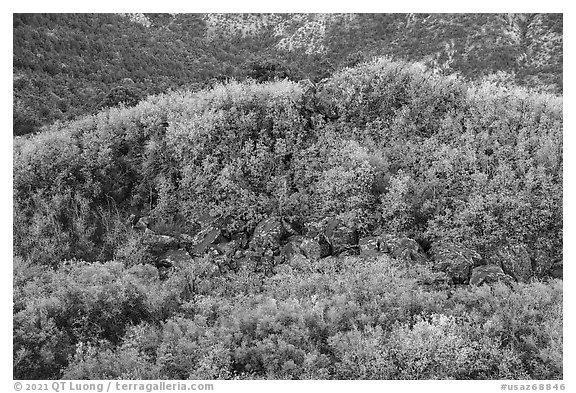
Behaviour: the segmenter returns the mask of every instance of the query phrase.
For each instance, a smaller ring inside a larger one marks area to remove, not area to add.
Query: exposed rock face
[[[467,284],[470,279],[472,268],[480,263],[481,259],[480,255],[474,251],[452,243],[444,242],[432,244],[431,253],[435,269],[446,273],[451,279],[454,284]]]
[[[178,249],[179,245],[179,241],[175,238],[170,236],[162,235],[158,235],[148,229],[145,231],[144,244],[148,246],[150,250],[150,252],[156,255],[159,255],[169,250]]]
[[[289,238],[287,243],[282,247],[280,254],[284,259],[285,261],[289,261],[295,256],[301,254],[300,245],[302,241],[302,236],[295,236]]]
[[[235,256],[236,252],[240,250],[240,242],[236,240],[231,240],[233,241],[226,242],[222,242],[216,245],[215,246],[214,248],[219,254],[224,256],[226,260],[230,260]]]
[[[299,235],[302,231],[301,227],[298,223],[294,222],[288,220],[283,218],[281,221],[284,231],[284,236],[286,237]]]
[[[287,261],[291,260],[294,256],[299,255],[307,258],[311,260],[317,260],[321,258],[321,247],[319,243],[313,239],[297,235],[289,238],[287,243],[283,246],[280,253],[283,261]]]
[[[235,262],[237,269],[245,269],[251,272],[256,271],[258,263],[259,263],[259,258],[258,258],[251,256],[243,256],[243,257],[236,259]]]
[[[490,259],[493,261],[497,261],[505,273],[511,276],[518,281],[523,282],[527,282],[532,275],[532,263],[527,249],[524,244],[515,244],[511,245],[507,245],[498,249],[495,255]]]
[[[214,227],[210,226],[200,231],[192,240],[193,245],[190,251],[193,256],[201,256],[208,252],[214,246],[218,244],[226,241],[226,239],[223,235],[223,231],[221,229]]]
[[[161,255],[157,261],[156,261],[155,265],[158,270],[159,276],[162,280],[168,278],[170,271],[173,271],[174,269],[179,270],[186,267],[194,262],[193,258],[191,257],[189,253],[182,249],[176,250],[170,250]]]
[[[163,254],[159,259],[157,265],[160,266],[169,268],[172,267],[181,268],[188,264],[193,263],[193,259],[191,255],[187,251],[182,249],[176,250],[170,250]]]
[[[513,282],[513,278],[508,275],[504,273],[500,266],[496,265],[486,265],[477,267],[472,270],[472,274],[470,280],[470,285],[474,285],[479,286],[483,284],[491,284],[499,282],[503,282],[509,284]]]
[[[327,118],[332,119],[336,119],[339,117],[338,108],[332,97],[334,88],[331,86],[329,86],[326,80],[322,80],[316,85],[315,96],[315,105],[316,111],[323,115]]]
[[[368,257],[372,257],[384,254],[380,250],[380,238],[375,236],[364,237],[359,239],[359,243],[360,256]]]
[[[305,225],[305,230],[304,232],[307,238],[309,238],[315,241],[319,244],[320,248],[320,258],[328,257],[331,253],[331,247],[325,234],[325,222],[310,222]]]
[[[256,250],[261,248],[265,249],[269,248],[274,249],[279,249],[282,238],[286,236],[286,232],[282,220],[276,217],[269,217],[269,218],[262,220],[255,229],[251,240],[249,244],[249,248]]]
[[[195,242],[194,237],[189,235],[190,234],[183,233],[178,236],[178,241],[179,239],[180,246],[186,249],[190,249],[195,246]]]
[[[235,232],[230,235],[230,239],[236,242],[240,248],[247,248],[248,244],[249,243],[247,234],[243,232]]]
[[[313,260],[319,260],[322,256],[322,249],[320,244],[314,240],[308,238],[304,238],[300,245],[300,249],[307,258]]]
[[[262,220],[255,229],[251,238],[244,232],[230,233],[227,229],[228,218],[217,218],[205,213],[196,220],[202,229],[194,236],[184,233],[175,236],[159,235],[149,228],[153,225],[151,217],[130,216],[134,228],[144,231],[143,242],[150,254],[154,255],[158,269],[171,269],[175,262],[191,261],[193,257],[200,257],[209,252],[228,269],[249,267],[255,271],[271,272],[278,264],[289,262],[296,256],[311,260],[317,260],[331,256],[359,255],[368,258],[387,254],[410,265],[432,265],[435,272],[442,275],[431,284],[436,285],[446,279],[446,283],[479,285],[499,281],[509,282],[513,280],[526,282],[533,276],[563,278],[562,262],[550,262],[547,253],[532,249],[532,255],[524,244],[511,244],[498,248],[487,256],[485,262],[476,251],[448,241],[443,241],[432,244],[429,261],[420,244],[411,238],[386,234],[359,238],[357,230],[348,226],[337,218],[327,218],[306,224],[303,236],[300,222],[295,224],[274,216]]]
[[[332,255],[337,255],[347,250],[354,248],[358,245],[358,235],[356,229],[348,227],[341,221],[337,219],[330,219],[327,223],[325,234],[327,240],[330,245]]]
[[[279,217],[270,217],[261,221],[257,226],[250,241],[244,231],[232,234],[226,230],[226,222],[208,215],[202,218],[205,225],[195,236],[181,234],[176,237],[157,234],[149,228],[151,221],[150,217],[141,217],[134,227],[144,231],[144,243],[151,254],[158,256],[157,265],[165,269],[174,265],[174,261],[189,261],[194,257],[202,256],[209,252],[233,269],[243,266],[251,266],[259,270],[268,271],[278,264],[287,262],[297,255],[310,260],[317,260],[330,256],[356,255],[359,251],[361,257],[374,257],[387,253],[392,257],[410,264],[429,265],[429,262],[421,246],[412,238],[390,235],[366,236],[359,239],[357,230],[346,225],[339,219],[329,218],[306,225],[305,236],[298,234],[299,230]],[[469,284],[478,285],[500,281],[508,282],[512,279],[526,283],[533,275],[549,275],[555,278],[562,278],[562,263],[546,265],[547,269],[537,274],[531,266],[536,265],[542,270],[542,263],[536,263],[524,244],[510,244],[498,249],[488,257],[489,266],[481,266],[483,262],[479,254],[475,251],[447,241],[442,241],[432,245],[430,252],[434,270],[441,273],[453,284]]]
[[[389,254],[394,258],[404,261],[408,263],[425,264],[427,263],[427,259],[421,246],[413,239],[406,237],[398,237],[391,235],[385,235],[381,237],[380,250]]]

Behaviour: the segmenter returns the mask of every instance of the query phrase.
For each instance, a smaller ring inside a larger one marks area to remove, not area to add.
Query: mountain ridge
[[[555,14],[488,15],[484,14],[144,14],[123,15],[99,14],[14,14],[14,39],[14,135],[20,135],[39,130],[57,120],[66,120],[122,102],[123,95],[115,97],[112,90],[122,88],[137,101],[148,95],[179,88],[201,88],[217,80],[244,79],[270,80],[277,78],[321,80],[338,69],[379,56],[389,56],[393,59],[422,62],[429,68],[445,74],[457,72],[467,79],[493,78],[505,83],[515,83],[550,92],[562,93],[562,16]],[[135,83],[126,86],[127,78]]]

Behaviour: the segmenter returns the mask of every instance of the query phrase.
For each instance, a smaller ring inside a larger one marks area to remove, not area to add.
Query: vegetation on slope
[[[386,55],[396,59],[421,62],[438,72],[449,74],[456,72],[469,79],[492,78],[504,83],[512,82],[550,92],[562,92],[562,14],[524,14],[508,15],[486,14],[363,14],[359,15],[319,14],[249,14],[150,14],[128,17],[112,14],[15,14],[13,22],[14,52],[14,136],[37,131],[57,120],[68,120],[84,114],[94,113],[102,107],[137,101],[149,95],[184,87],[199,89],[220,80],[253,78],[260,81],[287,77],[293,80],[310,79],[316,82],[330,75],[334,70],[353,65],[376,56]],[[129,94],[127,101],[124,94],[114,94],[118,89]]]
[[[132,108],[118,108],[105,111],[28,140],[14,142],[15,246],[19,254],[49,263],[76,257],[91,260],[110,258],[114,251],[113,239],[107,239],[116,215],[149,213],[165,219],[196,221],[207,211],[218,217],[231,216],[230,230],[251,232],[259,221],[271,215],[287,216],[299,221],[335,216],[367,234],[378,228],[428,240],[449,237],[486,252],[504,240],[521,242],[548,261],[562,260],[562,99],[549,95],[530,94],[522,89],[509,90],[491,85],[467,86],[457,80],[435,76],[408,65],[380,60],[338,73],[316,89],[290,82],[264,83],[233,83],[196,93],[175,93],[151,98]],[[46,252],[40,244],[52,245],[54,251]]]
[[[172,273],[166,280],[160,280],[154,266],[142,265],[127,268],[118,262],[65,265],[56,271],[15,263],[14,379],[244,379],[562,379],[562,282],[519,284],[512,288],[503,285],[463,288],[450,292],[431,290],[418,283],[427,272],[406,271],[387,258],[369,260],[349,257],[345,259],[312,261],[301,259],[280,267],[273,277],[245,270],[219,275],[209,260],[198,261]]]
[[[487,83],[473,84],[424,72],[420,66],[377,60],[343,70],[317,85],[308,82],[232,83],[197,92],[180,92],[151,97],[133,107],[109,109],[14,143],[15,349],[15,377],[22,378],[528,378],[561,378],[561,282],[549,277],[554,266],[562,263],[562,98]],[[274,259],[271,269],[223,268],[214,256],[204,255],[163,275],[146,253],[145,236],[133,228],[129,215],[148,216],[160,223],[154,230],[162,234],[195,233],[207,212],[224,220],[230,238],[250,237],[259,223],[267,217],[281,217],[297,228],[308,228],[331,217],[362,235],[390,234],[415,238],[427,253],[431,246],[448,240],[476,251],[488,265],[503,247],[527,250],[530,282],[475,288],[437,285],[437,273],[429,266],[408,266],[389,256]]]

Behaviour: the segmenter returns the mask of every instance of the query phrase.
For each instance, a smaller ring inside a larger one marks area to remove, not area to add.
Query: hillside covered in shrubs
[[[320,81],[232,82],[193,92],[183,91],[152,96],[132,107],[114,107],[14,142],[14,377],[18,379],[246,379],[562,379],[562,97],[521,88],[436,75],[420,65],[378,59],[342,70]]]
[[[430,69],[442,74],[458,73],[469,80],[487,78],[506,84],[512,83],[554,93],[562,93],[562,71],[563,23],[562,14],[127,14],[13,14],[13,58],[14,136],[38,132],[56,121],[66,121],[123,102],[130,106],[150,95],[183,88],[195,90],[210,86],[218,81],[254,79],[260,81],[287,78],[294,81],[309,79],[316,82],[343,68],[380,56],[425,64]]]

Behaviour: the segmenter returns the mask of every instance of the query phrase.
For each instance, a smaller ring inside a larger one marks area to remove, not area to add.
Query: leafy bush
[[[105,264],[76,264],[64,265],[56,272],[46,270],[39,276],[31,278],[15,292],[14,321],[14,329],[15,377],[45,379],[59,376],[60,371],[74,352],[74,346],[79,342],[92,343],[105,340],[111,343],[119,343],[123,336],[128,325],[140,321],[150,319],[153,311],[145,295],[148,289],[145,284],[152,279],[151,274],[157,275],[153,268],[144,269],[145,275],[136,276],[137,270],[125,273],[119,263],[109,262]]]
[[[430,75],[415,66],[380,60],[341,71],[320,86],[317,99],[335,108],[338,119],[322,118],[321,113],[307,114],[303,87],[288,81],[272,83],[232,83],[196,93],[179,93],[151,98],[132,108],[116,108],[70,124],[63,129],[15,144],[14,178],[16,250],[25,257],[44,259],[43,263],[76,257],[91,260],[110,258],[121,245],[103,239],[113,226],[122,240],[129,237],[120,224],[129,212],[148,213],[165,222],[179,221],[184,229],[207,212],[230,219],[230,230],[252,230],[260,220],[274,213],[303,221],[335,216],[367,233],[377,228],[431,241],[447,238],[460,241],[485,255],[508,243],[528,243],[537,275],[544,276],[553,262],[561,260],[562,174],[562,118],[561,99],[520,89],[509,90],[485,83],[477,86],[467,85],[456,79]],[[116,224],[108,219],[116,213]]]
[[[221,275],[207,260],[174,272],[163,282],[149,265],[125,269],[120,263],[94,264],[71,264],[58,273],[47,271],[28,275],[26,266],[19,263],[15,275],[19,288],[15,295],[15,373],[22,378],[50,378],[229,379],[233,378],[328,379],[553,379],[562,377],[562,282],[473,287],[456,289],[451,296],[441,288],[426,288],[419,283],[424,275],[433,273],[424,268],[419,272],[406,269],[387,257],[372,259],[349,257],[338,260],[340,264],[304,260],[298,269],[283,265],[276,275],[266,278],[230,271]]]
[[[14,143],[14,237],[15,259],[14,332],[14,376],[20,378],[310,378],[460,378],[562,378],[562,283],[546,280],[552,264],[562,261],[562,98],[488,84],[472,85],[424,72],[421,68],[380,59],[341,71],[317,86],[315,96],[294,82],[217,84],[213,89],[154,96],[131,108],[113,108]],[[445,239],[478,251],[488,261],[500,250],[517,243],[529,250],[531,283],[508,286],[453,288],[434,284],[440,275],[424,266],[402,266],[388,258],[324,258],[317,261],[299,257],[271,268],[265,275],[250,268],[224,269],[221,261],[208,255],[185,266],[176,266],[160,278],[140,233],[131,228],[129,216],[152,215],[154,231],[175,235],[192,231],[207,212],[228,222],[227,231],[249,234],[262,219],[276,214],[302,225],[335,217],[364,234],[406,235],[427,243]]]

